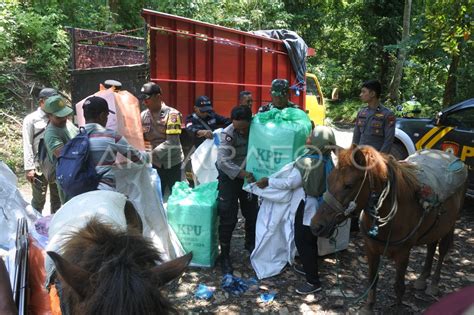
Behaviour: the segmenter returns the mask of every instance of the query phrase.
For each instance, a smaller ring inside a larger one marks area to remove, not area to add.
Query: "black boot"
[[[230,258],[230,244],[221,244],[221,248],[220,261],[221,269],[223,274],[231,274],[233,273],[233,269]]]

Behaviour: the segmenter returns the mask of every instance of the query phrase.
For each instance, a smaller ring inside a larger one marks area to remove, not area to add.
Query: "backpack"
[[[56,167],[55,163],[49,158],[47,151],[46,145],[43,136],[39,141],[38,148],[37,152],[34,158],[38,169],[38,173],[42,173],[46,179],[50,183],[54,183],[56,179],[56,175],[55,171]],[[33,137],[33,141],[37,137],[43,134],[47,127],[49,123],[49,121],[46,127],[35,133]]]
[[[36,153],[35,160],[38,165],[39,170],[44,176],[49,183],[54,183],[56,180],[56,166],[54,162],[52,162],[48,155],[46,145],[44,141],[44,137],[39,140],[37,155]]]
[[[332,159],[330,156],[321,156],[318,154],[308,154],[301,156],[319,160],[323,162],[325,166],[325,182],[326,190],[327,192],[328,183],[328,179],[329,173],[333,170],[334,166]],[[323,195],[317,197],[318,203],[320,206],[323,201]]]
[[[68,142],[64,147],[58,160],[56,168],[56,179],[59,184],[68,197],[71,198],[77,195],[93,190],[97,190],[100,178],[96,171],[95,166],[90,158],[89,151],[89,136],[84,127],[80,127],[79,134]]]

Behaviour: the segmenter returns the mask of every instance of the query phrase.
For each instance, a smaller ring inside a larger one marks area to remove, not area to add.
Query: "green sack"
[[[295,160],[298,156],[302,154],[305,148],[305,142],[311,131],[311,121],[305,112],[299,109],[293,108],[286,108],[282,110],[276,109],[257,114],[253,119],[250,128],[249,141],[246,166],[247,171],[253,173],[254,177],[258,180],[263,177],[267,177],[272,174],[280,170],[284,165]]]
[[[218,253],[217,220],[217,181],[208,183],[202,184],[193,189],[185,182],[179,182],[175,183],[172,189],[172,195],[168,198],[167,212],[168,222],[175,232],[182,245],[186,252],[193,251],[193,257],[191,263],[192,266],[211,267],[214,265]]]

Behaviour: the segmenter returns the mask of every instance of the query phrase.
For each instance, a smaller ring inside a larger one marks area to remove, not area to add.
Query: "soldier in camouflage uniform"
[[[152,148],[152,162],[153,166],[157,171],[160,177],[163,197],[167,187],[170,192],[174,183],[181,180],[181,169],[184,156],[180,140],[182,116],[179,111],[166,105],[162,100],[162,92],[160,86],[152,82],[145,83],[141,90],[143,99],[147,109],[141,113],[141,117],[145,141],[150,141]]]
[[[225,128],[221,134],[220,144],[218,148],[218,152],[216,165],[218,170],[218,212],[220,217],[219,224],[219,239],[221,248],[220,263],[223,274],[232,273],[233,271],[229,255],[232,233],[236,225],[239,206],[240,203],[241,212],[245,219],[245,247],[251,254],[255,245],[255,231],[258,209],[256,196],[245,191],[242,188],[245,179],[249,182],[255,181],[253,174],[244,170],[248,145],[248,134],[252,117],[252,112],[248,106],[236,106],[231,113],[232,124]]]
[[[371,81],[364,82],[361,89],[360,97],[363,102],[367,103],[368,106],[364,107],[358,112],[352,142],[357,145],[369,145],[381,152],[389,154],[394,140],[395,130],[395,123],[396,119],[393,112],[381,104],[379,99],[381,92],[381,86],[379,82],[375,80],[369,80]]]
[[[289,107],[297,108],[299,106],[289,101],[289,84],[287,80],[283,79],[273,79],[271,86],[271,92],[272,102],[266,105],[264,105],[259,108],[259,112],[264,112],[269,110],[273,108],[282,109]]]

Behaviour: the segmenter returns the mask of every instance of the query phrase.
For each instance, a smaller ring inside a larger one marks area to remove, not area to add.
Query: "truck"
[[[257,111],[258,107],[271,101],[270,91],[271,81],[276,78],[286,78],[291,85],[295,85],[295,74],[283,41],[164,13],[143,9],[142,14],[146,24],[144,37],[135,37],[122,34],[113,34],[77,29],[70,29],[72,48],[71,74],[72,80],[72,100],[74,104],[97,91],[98,84],[108,79],[114,79],[122,82],[124,88],[138,96],[142,84],[148,80],[155,82],[162,87],[164,102],[176,108],[185,116],[193,112],[194,100],[201,95],[206,95],[212,100],[215,111],[223,116],[229,116],[231,108],[237,105],[239,93],[244,90],[252,92],[254,101],[253,112]],[[316,125],[324,125],[325,111],[324,97],[317,76],[307,72],[305,85],[291,90],[291,100],[305,110]],[[314,55],[314,49],[308,49],[308,56]]]
[[[474,199],[474,98],[469,99],[444,109],[431,118],[398,118],[396,122],[395,140],[390,153],[398,159],[403,159],[421,149],[436,149],[446,151],[460,158],[468,166],[468,179],[467,196]]]

